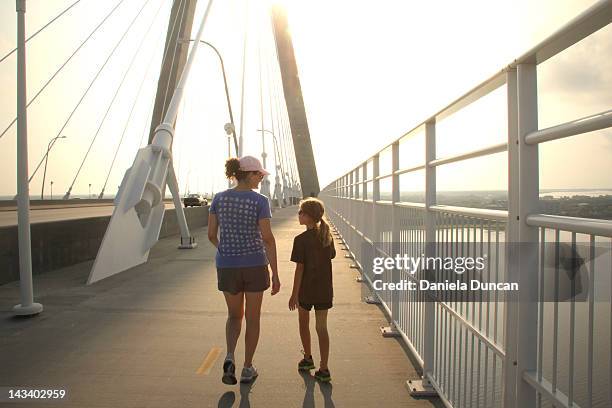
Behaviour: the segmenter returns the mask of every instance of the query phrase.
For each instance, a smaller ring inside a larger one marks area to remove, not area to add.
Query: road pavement
[[[0,287],[0,386],[67,389],[68,399],[62,402],[16,404],[22,407],[181,407],[247,407],[268,408],[307,407],[396,408],[444,406],[439,400],[412,399],[405,387],[406,380],[418,378],[407,349],[399,340],[381,337],[380,326],[389,325],[381,307],[367,304],[361,299],[369,293],[365,284],[355,282],[356,273],[337,242],[338,256],[333,260],[334,302],[328,318],[331,347],[329,367],[332,375],[331,384],[317,383],[311,373],[301,374],[296,370],[301,348],[297,312],[287,310],[295,265],[289,261],[293,238],[304,229],[296,221],[296,207],[275,211],[272,223],[277,245],[281,291],[274,296],[264,292],[260,338],[254,361],[260,376],[251,384],[224,385],[221,381],[223,359],[226,353],[225,330],[227,311],[223,295],[218,289],[214,258],[216,249],[206,241],[206,228],[194,230],[199,246],[192,250],[176,249],[176,236],[163,239],[153,248],[148,262],[89,286],[85,285],[92,261],[33,277],[35,300],[43,304],[44,310],[40,315],[28,318],[14,317],[10,309],[19,302],[19,286],[17,281]],[[244,324],[235,354],[238,374],[242,368],[244,356]],[[319,364],[318,344],[312,315],[311,334],[315,364]]]

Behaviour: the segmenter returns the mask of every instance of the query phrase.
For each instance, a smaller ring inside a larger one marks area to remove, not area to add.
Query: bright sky
[[[307,114],[321,188],[499,70],[594,3],[590,0],[517,0],[512,2],[491,0],[413,2],[403,1],[286,1]],[[107,194],[113,194],[146,136],[171,4],[171,0],[126,0],[28,110],[30,172],[45,153],[49,140],[57,135],[91,81],[142,6],[143,11],[61,134],[68,136],[55,144],[48,163],[46,195],[53,180],[54,197],[64,194],[73,179],[131,59],[135,59],[73,188],[73,194],[87,194],[90,182],[93,193],[98,194],[106,178],[115,151],[127,122],[125,135],[106,188]],[[228,121],[222,81],[216,56],[204,47],[199,52],[180,113],[174,145],[175,162],[181,190],[208,192],[224,188],[222,161],[227,157],[227,140],[222,126]],[[612,30],[609,26],[539,67],[539,127],[546,127],[612,108]],[[550,143],[541,148],[540,188],[612,188],[612,131],[603,131]],[[73,9],[28,44],[28,96],[32,97],[118,1],[81,0]],[[505,138],[504,87],[438,125],[438,157],[502,142]],[[215,1],[203,36],[217,46],[223,55],[227,69],[235,120],[239,128],[244,0]],[[258,27],[262,27],[264,61],[270,61],[270,26],[263,2],[250,2],[249,10],[245,116],[245,154],[261,154],[258,53]],[[502,154],[461,164],[442,166],[437,175],[440,190],[506,189],[506,156]],[[15,55],[0,63],[0,133],[14,119],[16,100]],[[16,190],[16,132],[14,127],[0,139],[0,195],[13,195]],[[32,33],[76,0],[28,0],[26,34]],[[0,57],[15,47],[16,30],[15,1],[0,1]],[[413,153],[418,140],[403,149],[402,163],[419,161]],[[199,0],[194,21],[194,37],[207,2]],[[31,182],[31,195],[40,193],[42,170]],[[272,142],[267,138],[268,168],[272,168]],[[264,127],[271,128],[268,106],[264,113]],[[135,100],[133,115],[127,120]]]

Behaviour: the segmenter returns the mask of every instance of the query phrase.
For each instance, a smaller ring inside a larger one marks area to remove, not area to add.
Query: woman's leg
[[[319,343],[319,347],[321,356],[320,369],[327,369],[328,367],[329,350],[330,346],[329,341],[329,337],[327,327],[327,318],[328,310],[315,310],[316,325],[316,329],[318,337]]]
[[[304,351],[305,356],[312,356],[311,347],[311,340],[309,326],[309,311],[305,309],[298,305],[299,323],[299,328],[300,336]]]
[[[262,301],[264,291],[260,292],[245,292],[246,302],[245,316],[246,320],[245,347],[245,359],[244,366],[249,367],[251,366],[254,353],[256,349],[259,337],[260,329],[260,318]]]
[[[241,331],[242,319],[244,312],[244,292],[240,292],[234,295],[224,291],[224,294],[228,310],[228,315],[226,323],[226,340],[227,352],[233,355]]]

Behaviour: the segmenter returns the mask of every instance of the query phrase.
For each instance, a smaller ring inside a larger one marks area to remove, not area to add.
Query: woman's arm
[[[270,218],[261,218],[258,222],[260,230],[262,234],[262,238],[264,242],[265,247],[267,256],[272,270],[272,295],[276,294],[280,289],[280,283],[278,275],[277,259],[276,246],[275,239],[271,229]]]
[[[213,214],[209,213],[208,220],[208,238],[211,243],[216,247],[218,247],[218,240],[217,236],[218,228],[218,222],[216,214]]]
[[[301,284],[304,268],[304,264],[300,263],[297,263],[294,278],[293,288],[291,296],[289,302],[289,310],[293,310],[297,307],[299,291],[300,290]]]

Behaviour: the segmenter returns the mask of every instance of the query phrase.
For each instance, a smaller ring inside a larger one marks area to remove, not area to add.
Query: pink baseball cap
[[[266,175],[270,174],[268,171],[264,169],[260,161],[256,157],[252,156],[244,156],[239,159],[240,165],[240,170],[245,171],[258,171]]]

